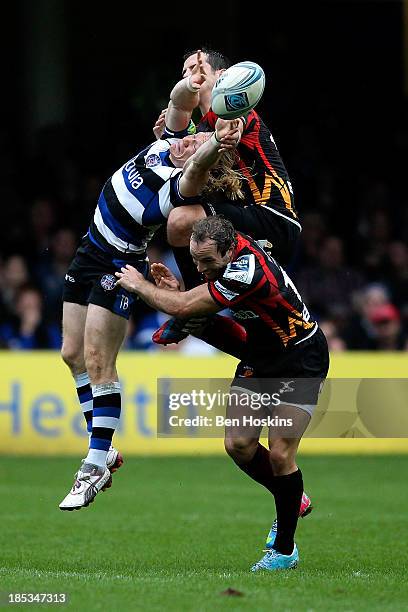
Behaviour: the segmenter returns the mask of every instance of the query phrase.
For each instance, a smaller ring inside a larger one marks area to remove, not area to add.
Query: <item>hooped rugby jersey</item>
[[[301,228],[294,202],[293,190],[288,174],[270,130],[269,130],[255,110],[251,110],[244,120],[244,130],[237,151],[239,156],[238,163],[239,171],[247,178],[242,183],[242,189],[245,195],[244,205],[262,205],[276,215],[285,217],[289,221]],[[211,110],[202,117],[196,131],[214,131],[217,115]],[[220,203],[223,197],[220,193]]]
[[[114,255],[133,254],[143,253],[157,228],[165,222],[174,206],[200,203],[200,197],[185,198],[180,194],[179,183],[182,173],[182,168],[176,168],[170,160],[169,151],[171,144],[187,133],[185,132],[170,135],[167,130],[161,139],[145,148],[116,171],[103,187],[88,233],[89,238],[97,247]]]
[[[238,242],[232,260],[218,279],[209,281],[208,286],[211,295],[217,304],[232,310],[234,319],[247,330],[247,357],[255,363],[262,362],[273,352],[285,351],[311,337],[318,329],[317,323],[311,319],[307,308],[292,281],[283,268],[248,236],[237,232]]]

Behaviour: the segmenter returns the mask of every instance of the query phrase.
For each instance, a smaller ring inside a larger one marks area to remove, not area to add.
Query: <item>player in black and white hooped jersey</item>
[[[236,146],[238,122],[219,120],[215,135],[201,134],[188,135],[189,113],[178,107],[178,97],[188,85],[192,108],[197,104],[197,91],[191,91],[191,83],[184,79],[173,88],[167,121],[169,129],[162,140],[148,146],[117,170],[103,187],[91,224],[66,274],[63,297],[63,337],[62,358],[70,369],[75,381],[79,400],[86,420],[89,437],[88,453],[76,475],[73,487],[58,507],[62,510],[72,510],[88,506],[100,490],[104,490],[111,485],[111,475],[124,463],[120,453],[112,445],[112,438],[119,421],[121,409],[121,390],[116,367],[116,359],[126,333],[127,324],[134,296],[116,284],[115,272],[125,265],[130,264],[146,277],[148,273],[146,247],[155,230],[166,220],[173,207],[200,202],[199,194],[210,179],[210,169],[222,162],[226,152]]]
[[[167,129],[161,139],[145,148],[116,171],[103,187],[88,233],[89,240],[98,248],[119,257],[143,253],[157,228],[165,222],[174,207],[187,204],[188,202],[197,203],[197,197],[187,198],[181,194],[179,182],[182,175],[182,167],[176,167],[174,162],[185,158],[206,140],[186,135],[184,130],[171,136]],[[185,137],[184,144],[179,142]]]

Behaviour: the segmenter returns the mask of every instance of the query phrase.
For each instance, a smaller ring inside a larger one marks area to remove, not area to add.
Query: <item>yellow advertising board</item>
[[[56,454],[77,455],[82,456],[87,446],[87,437],[72,378],[56,352],[10,352],[2,351],[0,355],[0,453],[35,455]],[[145,353],[125,352],[120,355],[118,366],[123,390],[123,406],[120,427],[115,436],[115,443],[125,454],[210,454],[224,452],[222,439],[184,438],[174,439],[158,438],[156,431],[157,378],[232,378],[237,363],[234,358],[222,355],[207,357],[187,357],[171,351],[160,353]],[[340,378],[406,378],[408,370],[408,353],[343,353],[332,356],[330,376]],[[399,438],[379,439],[354,438],[350,439],[321,438],[302,440],[301,449],[302,453],[408,452],[408,439]]]

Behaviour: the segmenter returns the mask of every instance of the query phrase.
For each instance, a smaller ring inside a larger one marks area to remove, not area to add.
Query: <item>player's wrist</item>
[[[217,135],[216,131],[215,131],[212,136],[211,139],[214,145],[215,144],[217,146],[222,143],[222,140],[217,137]]]

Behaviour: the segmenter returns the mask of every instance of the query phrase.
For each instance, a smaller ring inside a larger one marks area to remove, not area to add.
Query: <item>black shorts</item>
[[[284,352],[271,354],[270,362],[266,364],[248,360],[244,360],[239,363],[235,373],[235,377],[232,383],[232,387],[245,389],[252,393],[278,393],[282,403],[299,406],[311,414],[318,401],[318,397],[329,368],[329,353],[326,339],[319,327],[312,337]]]
[[[276,258],[281,265],[289,262],[293,256],[301,230],[300,224],[261,205],[255,205],[243,207],[238,204],[226,203],[219,203],[203,204],[207,216],[219,214],[230,220],[236,230],[246,233],[255,240],[267,240],[272,246],[268,250],[274,258]]]
[[[118,259],[114,256],[99,249],[93,245],[89,238],[84,237],[65,276],[63,295],[63,301],[83,305],[94,304],[102,307],[119,316],[129,319],[132,305],[136,299],[136,295],[129,292],[120,287],[115,285],[116,281],[115,272],[125,265],[130,264],[146,277],[148,273],[148,262],[145,254],[131,256],[127,254],[124,259]]]

